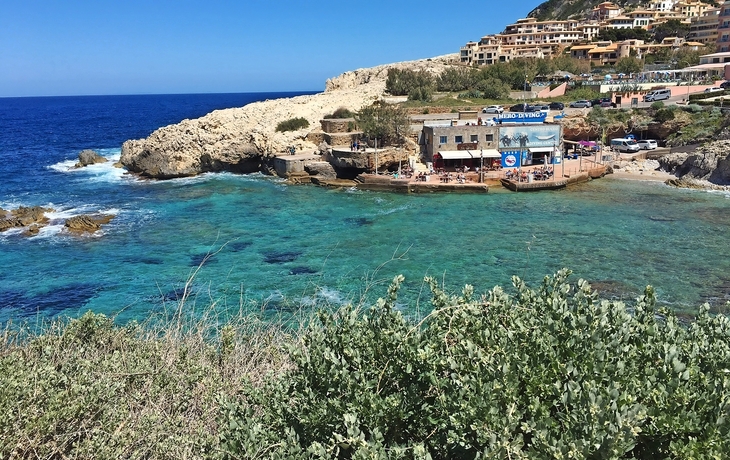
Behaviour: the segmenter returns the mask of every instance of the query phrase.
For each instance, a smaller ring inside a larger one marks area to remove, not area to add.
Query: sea
[[[384,296],[393,277],[404,275],[397,307],[415,317],[430,312],[430,293],[424,277],[432,277],[448,292],[458,294],[467,283],[480,295],[499,285],[510,291],[513,275],[534,286],[563,267],[574,271],[571,280],[587,279],[602,297],[631,303],[649,284],[655,288],[661,305],[690,316],[705,302],[719,310],[730,298],[730,195],[726,193],[676,189],[657,182],[605,178],[554,192],[516,193],[495,189],[486,194],[407,194],[291,185],[280,178],[260,174],[240,175],[221,173],[165,181],[143,180],[115,166],[123,141],[145,137],[158,128],[220,109],[241,106],[256,101],[306,93],[265,93],[0,98],[0,208],[9,210],[22,206],[51,207],[50,223],[34,237],[15,229],[0,233],[0,322],[18,323],[78,316],[88,311],[110,315],[121,323],[182,310],[193,315],[214,312],[222,318],[243,312],[274,318],[349,304],[365,306]],[[113,214],[112,221],[94,235],[71,235],[64,228],[64,219],[81,214]],[[94,149],[110,161],[80,169],[73,168],[82,149]]]

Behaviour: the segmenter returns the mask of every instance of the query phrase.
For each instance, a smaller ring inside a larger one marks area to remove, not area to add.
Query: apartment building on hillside
[[[590,14],[590,19],[596,21],[602,22],[608,20],[612,18],[620,15],[621,10],[618,6],[611,2],[603,2],[593,8]]]
[[[664,49],[677,49],[681,47],[691,46],[695,49],[713,43],[720,45],[720,51],[730,51],[730,0],[726,1],[721,8],[712,8],[701,0],[652,0],[644,7],[623,13],[620,7],[611,2],[603,2],[591,10],[586,20],[539,21],[535,18],[523,18],[507,26],[502,33],[485,36],[478,42],[469,42],[460,49],[460,62],[466,65],[487,65],[509,61],[516,58],[549,58],[569,50],[570,55],[578,59],[587,59],[598,65],[611,65],[623,56],[634,55],[638,57]],[[638,41],[627,41],[620,44],[592,43],[603,29],[629,29],[640,28],[649,30],[669,20],[677,20],[690,25],[689,42],[674,37],[661,43],[635,43]]]
[[[672,11],[679,0],[650,0],[648,9],[665,12]]]
[[[730,51],[730,1],[725,1],[721,7],[718,15],[717,46],[717,52],[725,52]]]
[[[718,35],[719,16],[720,8],[711,8],[706,10],[701,16],[693,17],[691,18],[690,27],[690,31],[688,35],[688,40],[701,43],[705,45],[717,43]]]

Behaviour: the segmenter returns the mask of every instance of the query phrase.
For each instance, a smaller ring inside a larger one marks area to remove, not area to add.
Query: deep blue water
[[[222,174],[162,182],[140,181],[105,163],[78,170],[70,169],[81,150],[91,147],[114,161],[124,140],[144,137],[159,127],[219,109],[292,94],[232,94],[31,98],[0,99],[0,208],[40,205],[55,209],[51,224],[32,239],[16,231],[0,232],[0,320],[79,314],[89,309],[118,316],[121,321],[146,318],[151,312],[174,310],[186,289],[192,294],[183,308],[203,310],[214,304],[217,312],[254,308],[274,313],[297,311],[322,302],[337,304],[382,296],[389,280],[398,273],[407,276],[402,293],[403,308],[418,313],[429,310],[428,294],[422,282],[424,275],[436,276],[451,291],[470,282],[481,293],[496,285],[509,286],[511,275],[520,275],[533,284],[564,266],[589,281],[606,296],[631,300],[649,283],[656,288],[662,303],[689,312],[706,300],[717,306],[730,299],[730,259],[728,251],[730,197],[725,194],[673,189],[658,183],[603,179],[563,191],[529,194],[495,191],[485,195],[434,194],[421,196],[290,186],[276,177]],[[73,237],[62,230],[63,218],[92,211],[116,215],[100,234],[90,237]]]

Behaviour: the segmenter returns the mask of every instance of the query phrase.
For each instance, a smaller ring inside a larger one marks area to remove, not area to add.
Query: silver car
[[[576,100],[578,101],[571,102],[569,106],[569,107],[574,108],[590,108],[591,106],[591,102],[587,100]]]
[[[656,149],[658,145],[657,144],[656,140],[646,139],[642,140],[637,141],[638,145],[639,145],[640,149],[647,150],[651,150]]]
[[[500,114],[504,112],[504,108],[502,106],[496,105],[492,105],[482,109],[482,113],[489,114]]]

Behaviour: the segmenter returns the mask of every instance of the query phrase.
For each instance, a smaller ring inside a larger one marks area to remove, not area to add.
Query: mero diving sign
[[[547,112],[540,111],[538,112],[507,112],[503,113],[498,117],[494,118],[495,121],[505,123],[541,123],[545,122],[547,116]]]

